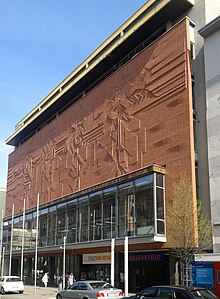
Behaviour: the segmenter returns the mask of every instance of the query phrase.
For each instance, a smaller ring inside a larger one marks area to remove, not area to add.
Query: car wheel
[[[1,294],[4,295],[5,293],[5,291],[3,287],[1,287]]]
[[[57,294],[57,299],[62,299],[62,296],[59,294]]]
[[[23,294],[24,291],[19,291],[20,294]]]

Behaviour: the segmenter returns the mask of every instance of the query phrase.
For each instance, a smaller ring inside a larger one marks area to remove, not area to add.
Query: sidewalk
[[[56,294],[58,290],[58,288],[52,287],[45,287],[47,288],[38,286],[36,288],[36,293],[35,290],[35,286],[31,285],[25,285],[24,288],[24,294],[37,294],[43,296],[50,296],[54,298],[55,298]]]

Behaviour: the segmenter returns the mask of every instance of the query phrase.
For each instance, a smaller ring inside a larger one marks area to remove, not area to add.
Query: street
[[[49,287],[46,288],[42,287],[37,287],[36,290],[36,294],[34,286],[25,285],[25,289],[23,294],[12,293],[4,295],[0,295],[0,297],[1,299],[5,298],[10,299],[31,299],[29,298],[36,299],[43,299],[41,298],[48,299],[55,299],[56,297],[57,288],[53,288]]]

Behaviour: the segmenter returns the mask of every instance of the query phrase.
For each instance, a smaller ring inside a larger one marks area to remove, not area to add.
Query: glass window
[[[111,239],[116,237],[116,209],[115,205],[116,193],[116,187],[111,187],[113,188],[105,189],[103,192],[103,218],[104,222],[103,233],[103,238],[106,239]]]
[[[67,204],[67,210],[68,224],[68,228],[67,243],[75,243],[77,240],[77,199],[75,199]]]
[[[156,173],[156,186],[163,187],[163,174],[160,173]]]
[[[133,193],[133,181],[132,181],[130,182],[129,182],[119,185],[118,188],[119,195],[127,194],[132,193]]]
[[[156,200],[157,206],[156,204],[157,208],[157,218],[159,219],[163,219],[164,221],[164,202],[163,189],[159,188],[157,188],[156,191]]]
[[[160,288],[158,293],[157,294],[158,297],[161,298],[173,298],[172,289],[168,288]]]
[[[148,176],[141,177],[137,179],[136,178],[134,182],[135,186],[135,189],[136,191],[144,189],[146,189],[148,186],[149,188],[153,186],[153,175],[146,175]]]
[[[36,211],[32,213],[32,220],[30,220],[31,222],[30,221],[31,225],[31,229],[30,242],[30,246],[31,248],[35,248],[36,244],[35,246],[36,242],[36,235],[37,229],[36,231],[37,225],[37,213]]]
[[[147,185],[146,184],[146,189],[141,190],[136,192],[135,196],[136,210],[136,235],[145,235],[154,233],[154,208],[153,189],[153,185],[150,185],[149,189]]]
[[[193,295],[193,297],[196,299],[217,299],[216,295],[215,295],[210,291],[205,289],[201,289],[199,290],[193,290],[189,292]]]
[[[9,223],[8,221],[4,221],[3,224],[3,247],[5,247],[6,250],[9,249],[9,245],[10,247],[9,242]]]
[[[14,218],[13,227],[13,250],[20,250],[22,247],[23,230],[23,215],[22,217],[18,217]]]
[[[35,246],[35,242],[36,230],[34,228],[32,221],[33,214],[31,213],[29,213],[25,215],[25,233],[24,244],[24,248],[26,248],[27,249]]]
[[[118,211],[119,209],[118,225],[118,229],[119,237],[127,236],[131,236],[134,235],[134,197],[133,192],[132,194],[122,195],[119,198],[119,204]]]
[[[157,233],[160,234],[165,234],[165,223],[164,218],[165,220],[164,202],[164,190],[160,188],[156,188],[156,202],[157,220]]]
[[[48,217],[47,214],[42,214],[39,218],[39,245],[40,247],[48,245],[47,244],[47,229],[48,225],[47,220]]]
[[[175,290],[174,291],[174,298],[177,299],[186,299],[187,298],[181,291]]]
[[[145,297],[155,297],[155,296],[157,289],[158,288],[152,287],[150,288],[144,289],[140,294]]]
[[[98,240],[102,239],[102,192],[101,191],[94,193],[90,194],[89,199],[90,197],[90,208],[89,235],[89,240]]]
[[[49,207],[48,216],[48,238],[47,242],[48,246],[55,245],[56,239],[55,241],[56,229],[56,222],[57,224],[56,215],[56,207],[55,205],[51,207]]]
[[[79,242],[88,241],[88,198],[87,196],[79,199],[78,217],[78,229],[79,233],[78,240]]]
[[[68,224],[66,212],[66,203],[65,205],[62,203],[57,206],[57,218],[56,216],[57,222],[57,237],[56,244],[62,244],[63,242],[63,237],[67,230]]]

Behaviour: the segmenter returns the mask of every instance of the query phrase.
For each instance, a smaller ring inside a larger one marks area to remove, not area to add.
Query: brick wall
[[[192,120],[191,116],[192,110],[189,81],[190,76],[188,56],[189,44],[188,31],[188,19],[180,23],[107,79],[83,98],[23,144],[10,155],[8,175],[6,216],[11,214],[12,204],[15,203],[15,212],[21,211],[23,207],[23,198],[26,198],[27,208],[35,207],[36,203],[36,193],[39,192],[41,204],[135,170],[153,163],[166,166],[166,192],[168,196],[172,180],[182,172],[186,172],[189,177],[193,177],[193,159]]]

